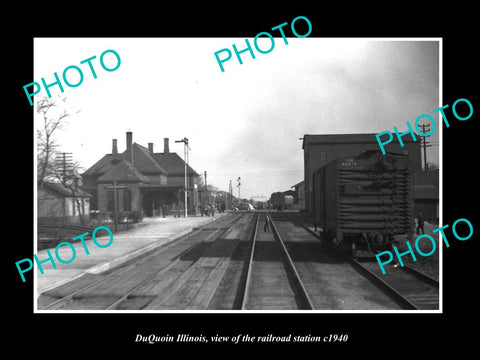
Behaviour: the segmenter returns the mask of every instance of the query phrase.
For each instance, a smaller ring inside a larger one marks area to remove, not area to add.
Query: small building
[[[439,170],[433,170],[429,171],[423,171],[415,177],[414,191],[415,203],[415,217],[420,211],[424,219],[437,223],[439,219]]]
[[[164,152],[154,152],[154,144],[150,143],[145,147],[133,142],[132,132],[126,132],[126,150],[122,153],[118,152],[116,139],[112,139],[112,153],[104,156],[82,174],[84,186],[93,196],[91,206],[101,214],[107,214],[111,219],[117,203],[117,212],[122,217],[128,217],[135,214],[142,216],[182,216],[184,212],[185,191],[187,191],[187,206],[188,214],[196,214],[198,199],[197,186],[199,182],[199,174],[187,164],[187,186],[185,190],[185,162],[178,154],[169,151],[169,139],[164,137]]]
[[[77,185],[67,186],[59,182],[43,182],[37,193],[37,218],[38,224],[57,224],[80,225],[84,225],[88,223],[90,219],[90,199],[92,195],[81,189]]]
[[[294,199],[294,203],[293,208],[296,210],[304,210],[305,208],[305,180],[304,182],[303,180],[291,187],[294,188],[295,194]]]

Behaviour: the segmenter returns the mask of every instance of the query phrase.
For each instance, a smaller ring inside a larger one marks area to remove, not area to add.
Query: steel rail
[[[134,263],[132,264],[115,270],[103,277],[92,282],[87,284],[68,295],[57,300],[51,303],[47,306],[40,310],[54,310],[60,306],[69,302],[75,298],[75,296],[89,289],[94,287],[100,283],[106,281],[115,276],[121,274],[138,266],[138,263]],[[155,250],[159,249],[154,249],[150,255],[147,255],[141,258],[141,263],[145,262],[158,255],[158,254]],[[189,251],[193,250],[199,243],[194,244],[172,259],[175,261]],[[169,244],[161,250],[166,250],[181,241],[175,241],[175,244]],[[162,271],[167,265],[158,271]],[[181,239],[185,240],[189,237]],[[193,232],[191,235],[194,236]]]
[[[439,288],[439,281],[428,275],[408,265],[404,265],[404,266],[400,268],[404,271],[409,273],[414,276],[418,279],[424,282],[437,288]]]
[[[328,242],[325,242],[317,233],[306,226],[301,222],[284,213],[282,213],[285,217],[296,223],[301,226],[305,229],[317,239],[323,242],[341,256],[349,263],[358,271],[372,282],[389,296],[393,300],[402,307],[406,309],[413,310],[420,310],[417,306],[406,297],[381,278],[376,274],[364,266],[356,260],[338,251],[333,245]]]
[[[307,306],[308,310],[313,310],[315,309],[313,304],[303,283],[300,276],[288,251],[270,214],[267,211],[266,216],[269,217],[272,230],[275,237],[279,242],[282,248],[288,264],[290,268],[293,273],[295,278],[301,294]]]
[[[94,281],[55,301],[38,310],[54,310],[60,306],[69,302],[74,299],[75,296],[89,289],[94,287],[103,281],[107,281],[114,276],[130,270],[139,264],[136,262],[127,266],[118,268],[101,278]],[[143,263],[158,255],[158,250],[161,250],[162,253],[168,249],[187,239],[200,233],[203,229],[199,228],[191,232],[172,241],[165,245],[161,245],[157,248],[150,250],[148,255],[139,255],[136,259]],[[206,238],[213,236],[216,232],[221,230],[221,233],[215,238],[218,238],[224,234],[234,222],[238,221],[242,216],[238,217],[234,217],[227,224],[227,225],[212,233]],[[183,255],[197,247],[201,243],[194,243],[194,244],[172,258],[172,263],[176,263]],[[149,281],[170,266],[172,264],[168,264],[160,269],[154,274],[148,278]],[[111,309],[113,304],[106,308]],[[141,285],[145,285],[143,281]]]
[[[151,281],[156,277],[164,273],[172,268],[180,262],[180,256],[178,256],[172,262],[167,265],[163,267],[147,278],[142,281],[137,285],[133,288],[129,290],[126,294],[122,295],[119,299],[115,301],[103,310],[114,310],[119,304],[128,299],[129,296],[136,291]],[[192,263],[189,267],[190,267],[194,264]]]
[[[252,232],[251,239],[251,248],[249,260],[248,264],[246,280],[243,289],[241,308],[241,310],[246,310],[246,308],[250,293],[251,279],[252,269],[257,236],[259,219],[260,215],[257,214],[254,227]]]
[[[119,299],[112,303],[112,304],[105,308],[105,310],[113,310],[120,304],[127,299],[132,294],[158,276],[164,273],[172,268],[179,263],[181,257],[192,249],[201,244],[197,243],[191,247],[185,250],[180,254],[179,254],[172,259],[173,261],[164,267],[160,269],[154,273],[130,290]],[[214,233],[218,231],[220,232],[214,236],[215,241],[221,237],[230,230],[230,226],[235,223],[239,221],[244,215],[236,217],[225,226],[219,228],[207,237],[213,237]],[[188,268],[194,265],[195,261],[188,266]]]

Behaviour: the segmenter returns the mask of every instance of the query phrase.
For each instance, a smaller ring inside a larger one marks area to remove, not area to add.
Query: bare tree
[[[69,189],[79,212],[80,221],[84,226],[84,207],[80,200],[79,192],[79,167],[78,163],[72,163],[67,172],[55,163],[55,158],[57,147],[55,136],[56,131],[62,128],[66,123],[66,118],[71,115],[79,112],[79,110],[69,110],[67,104],[67,98],[58,97],[54,98],[43,97],[37,103],[37,112],[40,116],[37,125],[37,177],[38,188],[41,189],[45,181],[49,181],[61,182],[65,188]],[[39,204],[46,205],[45,199],[39,199]],[[62,208],[63,216],[65,215],[65,203]],[[54,213],[59,213],[57,209]]]
[[[81,177],[79,174],[81,169],[78,163],[74,161],[71,165],[66,173],[64,168],[55,168],[55,178],[61,182],[65,188],[71,192],[71,196],[74,202],[73,206],[78,210],[79,218],[82,226],[86,225],[84,216],[86,215],[85,210],[83,196],[79,196],[81,192],[79,187],[81,181]]]
[[[41,115],[37,130],[37,176],[38,188],[42,187],[44,181],[51,178],[55,171],[54,170],[53,157],[56,147],[56,143],[54,135],[57,130],[61,129],[65,122],[65,118],[72,114],[66,109],[66,98],[49,98],[43,97],[37,103],[37,113]],[[77,113],[80,111],[76,111],[73,113]]]

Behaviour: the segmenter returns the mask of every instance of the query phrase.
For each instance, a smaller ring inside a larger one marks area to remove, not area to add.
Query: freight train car
[[[283,192],[276,192],[271,194],[270,201],[271,206],[275,209],[280,210],[287,209],[291,209],[294,199],[294,191],[290,190]]]
[[[275,208],[278,208],[279,206],[283,206],[284,202],[284,196],[285,196],[283,192],[276,192],[271,194],[270,201],[271,205]]]
[[[384,155],[376,151],[366,151],[354,158],[338,158],[327,164],[315,172],[313,176],[313,200],[314,204],[313,215],[315,224],[321,228],[323,236],[346,252],[354,255],[358,249],[366,249],[372,254],[377,250],[388,248],[405,236],[410,239],[414,229],[413,214],[413,179],[412,168],[407,156],[388,153]]]

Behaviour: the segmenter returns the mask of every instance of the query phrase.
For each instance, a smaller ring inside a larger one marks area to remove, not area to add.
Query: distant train
[[[392,246],[401,237],[411,238],[414,229],[413,214],[414,209],[413,200],[413,177],[411,165],[407,156],[388,153],[384,155],[378,151],[366,151],[353,158],[337,158],[316,171],[313,176],[313,217],[315,225],[321,228],[323,236],[345,252],[354,255],[358,249],[364,249],[373,254],[377,250],[384,249]]]
[[[270,204],[273,209],[281,210],[286,209],[292,209],[294,201],[294,191],[288,190],[289,191],[281,192],[276,192],[271,194],[270,200]]]
[[[251,211],[255,210],[253,206],[249,203],[240,203],[237,207],[238,210],[244,210]]]

